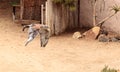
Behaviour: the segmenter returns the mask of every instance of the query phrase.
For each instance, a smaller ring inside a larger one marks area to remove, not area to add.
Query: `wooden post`
[[[54,26],[55,28],[54,23],[53,11],[52,13],[53,9],[53,8],[51,0],[47,0],[46,5],[46,12],[45,17],[46,15],[45,19],[46,17],[46,22],[45,22],[50,28],[50,34],[53,35],[55,34],[55,29]]]
[[[24,19],[23,18],[23,14],[24,8],[24,0],[20,0],[20,20]]]
[[[41,24],[44,24],[44,15],[43,11],[44,9],[44,5],[42,3],[41,8]]]

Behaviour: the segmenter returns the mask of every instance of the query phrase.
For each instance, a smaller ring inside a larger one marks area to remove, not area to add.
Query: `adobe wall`
[[[80,24],[81,22],[82,26],[86,26],[91,27],[92,25],[92,8],[90,0],[80,0]],[[116,4],[120,5],[120,0],[105,0],[105,4],[104,5],[102,1],[101,3],[102,0],[97,0],[99,1],[97,7],[97,12],[96,10],[97,14],[97,22],[98,22],[104,18],[108,16],[108,15],[113,13],[114,12],[110,10],[111,7]],[[120,34],[120,13],[119,11],[116,15],[105,22],[104,25],[107,29],[107,30],[111,30]]]

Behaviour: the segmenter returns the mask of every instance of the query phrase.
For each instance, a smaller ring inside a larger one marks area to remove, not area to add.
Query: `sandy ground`
[[[13,23],[12,18],[11,12],[12,12],[10,7],[5,6],[1,4],[0,11],[0,72],[100,72],[102,68],[106,65],[107,65],[112,68],[119,69],[120,69],[120,43],[101,43],[97,41],[88,41],[83,39],[79,40],[73,39],[72,37],[72,33],[68,33],[58,36],[51,37],[48,44],[45,48],[42,48],[40,47],[39,36],[32,41],[26,48],[24,45],[24,44],[27,38],[27,31],[23,32],[22,31],[22,26],[18,24]]]

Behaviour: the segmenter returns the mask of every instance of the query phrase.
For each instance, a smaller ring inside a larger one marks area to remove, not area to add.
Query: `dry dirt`
[[[51,37],[48,44],[45,48],[42,48],[40,47],[39,36],[32,41],[29,45],[25,47],[24,44],[27,38],[27,31],[23,32],[22,31],[22,26],[18,24],[16,24],[12,21],[12,17],[11,13],[12,11],[11,7],[10,7],[0,4],[1,8],[0,6],[0,72],[100,72],[101,69],[106,65],[107,65],[112,68],[119,69],[120,69],[120,44],[119,42],[113,43],[115,42],[107,43],[103,43],[96,41],[88,41],[83,39],[79,40],[73,39],[72,37],[72,33],[68,33],[58,36]]]

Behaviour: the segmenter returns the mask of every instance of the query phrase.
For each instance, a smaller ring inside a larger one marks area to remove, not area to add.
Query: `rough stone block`
[[[96,38],[98,35],[100,31],[100,27],[95,26],[94,28],[93,26],[93,28],[89,30],[82,34],[84,35],[86,39],[96,39]]]

